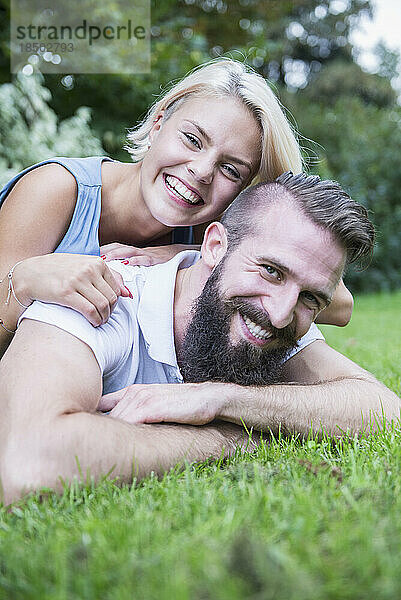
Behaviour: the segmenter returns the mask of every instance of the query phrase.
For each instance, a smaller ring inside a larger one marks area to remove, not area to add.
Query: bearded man
[[[400,400],[367,372],[327,346],[312,321],[329,304],[346,265],[371,253],[375,233],[364,209],[345,194],[338,184],[300,175],[285,174],[272,183],[260,184],[243,192],[228,209],[221,223],[212,223],[206,231],[200,255],[187,250],[165,264],[148,267],[117,267],[134,298],[120,298],[108,322],[95,329],[79,313],[67,308],[36,302],[26,310],[16,334],[0,365],[0,401],[2,409],[0,459],[2,487],[6,503],[41,487],[61,488],[60,480],[69,481],[89,472],[95,479],[107,474],[122,481],[165,470],[184,459],[191,461],[227,453],[244,437],[237,423],[245,422],[259,429],[283,429],[305,433],[312,425],[334,434],[348,429],[355,432],[399,416]],[[131,424],[140,421],[181,421],[192,425],[159,425]],[[113,408],[109,416],[100,415],[96,410]],[[207,423],[217,418],[228,423]],[[172,404],[174,416],[166,416]]]

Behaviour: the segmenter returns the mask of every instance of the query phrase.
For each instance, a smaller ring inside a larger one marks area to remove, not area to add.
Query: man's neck
[[[199,297],[210,274],[210,272],[201,259],[189,268],[178,270],[176,278],[174,298],[174,306],[173,310],[174,320],[174,334],[175,344],[177,355],[183,340],[191,318],[191,310],[195,300]]]

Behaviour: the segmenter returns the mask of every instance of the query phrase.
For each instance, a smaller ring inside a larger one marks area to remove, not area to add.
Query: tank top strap
[[[102,182],[101,175],[101,166],[104,161],[113,161],[108,157],[99,157],[73,158],[57,157],[39,164],[44,164],[47,162],[54,162],[63,166],[75,177],[78,185],[80,184],[88,186],[101,186]]]
[[[98,229],[101,209],[101,188],[102,184],[101,173],[102,162],[113,160],[107,157],[70,158],[64,157],[47,159],[29,167],[19,173],[4,186],[0,193],[0,206],[19,179],[27,173],[40,166],[52,163],[60,164],[73,175],[77,183],[77,199],[72,219],[65,235],[54,252],[64,252],[99,255]]]
[[[55,157],[41,161],[22,170],[7,182],[0,191],[0,207],[14,186],[24,175],[42,165],[54,163],[64,166],[74,177],[78,184],[89,185],[101,185],[101,166],[103,161],[113,161],[108,157],[69,158],[67,157]]]

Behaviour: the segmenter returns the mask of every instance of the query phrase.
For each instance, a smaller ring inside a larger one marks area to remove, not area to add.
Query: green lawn
[[[401,430],[394,428],[369,439],[348,441],[336,445],[327,440],[319,443],[315,441],[279,440],[263,445],[256,456],[236,457],[228,465],[206,464],[167,474],[161,482],[152,477],[130,488],[120,489],[106,482],[94,489],[66,490],[64,497],[31,498],[10,513],[3,509],[0,518],[0,598],[47,599],[167,599],[209,600],[261,599],[394,599],[401,598]],[[390,295],[364,297],[357,301],[352,324],[345,329],[324,328],[328,342],[370,370],[400,394],[401,327],[400,322],[401,293]]]

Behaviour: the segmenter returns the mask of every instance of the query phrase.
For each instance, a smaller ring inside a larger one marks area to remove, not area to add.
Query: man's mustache
[[[224,302],[228,309],[233,312],[237,311],[244,315],[248,316],[249,318],[263,329],[272,333],[274,338],[288,346],[292,347],[296,346],[297,342],[295,330],[295,325],[290,324],[285,327],[280,329],[276,328],[272,325],[267,313],[240,297],[235,297]]]

